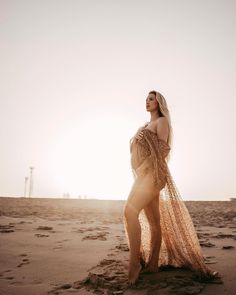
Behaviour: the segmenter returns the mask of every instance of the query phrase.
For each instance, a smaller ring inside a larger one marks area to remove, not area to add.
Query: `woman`
[[[146,109],[151,115],[150,121],[140,128],[135,135],[130,141],[131,162],[132,170],[135,180],[124,209],[124,222],[126,235],[130,252],[129,263],[128,280],[131,285],[136,283],[141,270],[148,272],[157,272],[160,266],[165,266],[184,267],[194,270],[203,277],[211,278],[217,276],[218,273],[211,270],[205,265],[199,242],[192,220],[172,178],[167,164],[169,160],[172,140],[172,128],[167,104],[165,99],[158,91],[150,91],[146,100]]]

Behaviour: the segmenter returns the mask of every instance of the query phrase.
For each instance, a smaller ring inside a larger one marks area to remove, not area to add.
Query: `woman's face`
[[[146,99],[146,110],[150,112],[153,111],[157,110],[158,108],[158,102],[155,96],[155,94],[149,94]]]

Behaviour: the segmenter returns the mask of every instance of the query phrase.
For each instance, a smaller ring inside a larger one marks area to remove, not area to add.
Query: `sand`
[[[6,295],[15,294],[26,295],[57,294],[104,294],[108,295],[117,294],[131,295],[156,294],[204,294],[209,295],[236,294],[236,203],[228,201],[215,202],[191,201],[185,202],[193,219],[200,241],[205,259],[209,266],[220,273],[222,278],[211,283],[200,281],[191,271],[182,269],[163,269],[156,273],[142,273],[136,285],[131,288],[127,282],[127,267],[129,251],[127,246],[122,218],[122,212],[125,201],[86,200],[35,198],[18,198],[0,197],[0,294]]]

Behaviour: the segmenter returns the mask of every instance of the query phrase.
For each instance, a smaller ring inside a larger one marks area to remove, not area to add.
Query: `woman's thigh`
[[[159,200],[160,192],[158,192],[151,202],[145,207],[144,206],[144,211],[148,221],[151,227],[154,227],[154,229],[157,229],[157,226],[160,222],[160,217],[159,204]]]
[[[132,209],[134,207],[137,212],[138,213],[147,206],[151,202],[157,197],[158,190],[157,189],[154,185],[153,181],[153,177],[151,173],[148,173],[144,176],[136,179],[133,185],[127,201],[127,205],[132,205]]]

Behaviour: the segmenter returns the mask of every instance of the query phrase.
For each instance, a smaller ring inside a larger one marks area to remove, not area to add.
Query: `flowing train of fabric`
[[[154,133],[145,130],[143,139],[149,145],[150,155],[153,165],[152,169],[155,184],[162,188],[159,197],[159,205],[162,240],[159,258],[156,262],[156,267],[165,266],[182,267],[196,271],[201,277],[210,278],[214,276],[213,271],[206,266],[194,225],[188,210],[178,191],[165,160],[166,155],[170,149],[167,143],[157,138],[157,137]],[[148,221],[147,217],[142,209],[139,215],[139,220],[141,227],[141,237],[140,254],[145,264],[148,264],[151,258],[154,245],[151,244],[151,239],[150,216]],[[127,229],[126,234],[128,241]]]

